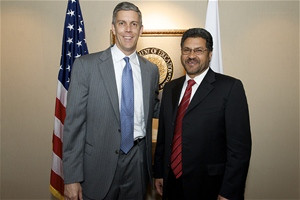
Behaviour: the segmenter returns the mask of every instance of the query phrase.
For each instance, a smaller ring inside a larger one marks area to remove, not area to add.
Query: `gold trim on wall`
[[[149,30],[143,31],[142,35],[140,36],[143,37],[157,37],[155,36],[162,37],[179,36],[183,36],[181,35],[187,30],[181,29],[177,29],[173,30]]]

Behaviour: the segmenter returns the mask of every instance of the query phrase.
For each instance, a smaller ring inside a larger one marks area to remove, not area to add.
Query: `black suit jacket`
[[[183,176],[182,174],[183,187],[186,199],[197,199],[205,192],[200,188],[210,187],[218,187],[219,194],[230,199],[244,199],[244,189],[248,170],[251,151],[251,139],[248,106],[244,90],[241,81],[231,77],[216,73],[210,69],[207,73],[192,99],[183,119],[182,128],[182,154]],[[164,178],[164,191],[168,182],[167,178],[170,168],[170,159],[175,122],[179,99],[183,84],[185,80],[185,75],[166,84],[164,88],[161,105],[157,142],[155,151],[154,178]],[[216,177],[221,177],[217,182],[212,181]]]

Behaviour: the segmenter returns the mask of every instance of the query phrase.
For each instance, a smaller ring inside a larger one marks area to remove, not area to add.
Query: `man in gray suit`
[[[71,82],[68,94],[68,102],[64,126],[63,149],[63,169],[65,185],[65,199],[105,199],[109,200],[120,199],[132,199],[136,200],[145,198],[147,185],[151,177],[151,171],[152,117],[158,117],[159,108],[158,91],[159,72],[156,66],[140,56],[136,52],[137,41],[143,30],[141,11],[133,3],[123,2],[116,6],[113,13],[112,30],[116,39],[115,45],[101,52],[83,56],[75,60],[72,70]],[[124,79],[125,68],[129,72]],[[132,86],[128,85],[131,81]],[[124,107],[126,112],[124,116]],[[126,78],[127,82],[123,82]]]

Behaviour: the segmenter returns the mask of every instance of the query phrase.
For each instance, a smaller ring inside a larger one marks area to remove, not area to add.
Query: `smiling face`
[[[192,78],[196,77],[195,76],[199,75],[209,67],[210,59],[211,61],[212,52],[206,49],[206,40],[200,37],[190,37],[185,40],[182,47],[181,56],[181,62],[184,67],[187,74]],[[189,53],[186,52],[186,50],[189,50]]]
[[[112,24],[112,31],[116,38],[116,44],[121,51],[126,55],[129,55],[133,53],[136,49],[138,39],[142,32],[143,31],[143,27],[140,21],[140,19],[138,13],[134,11],[128,10],[129,11],[123,10],[122,10],[117,13],[116,17],[115,24]]]

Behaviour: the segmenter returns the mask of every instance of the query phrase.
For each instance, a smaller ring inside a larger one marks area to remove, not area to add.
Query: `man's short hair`
[[[192,29],[188,29],[183,35],[181,41],[181,48],[183,48],[183,45],[186,39],[189,38],[195,38],[200,37],[206,40],[206,47],[209,51],[213,51],[213,39],[211,34],[206,30],[202,28],[190,28]]]

